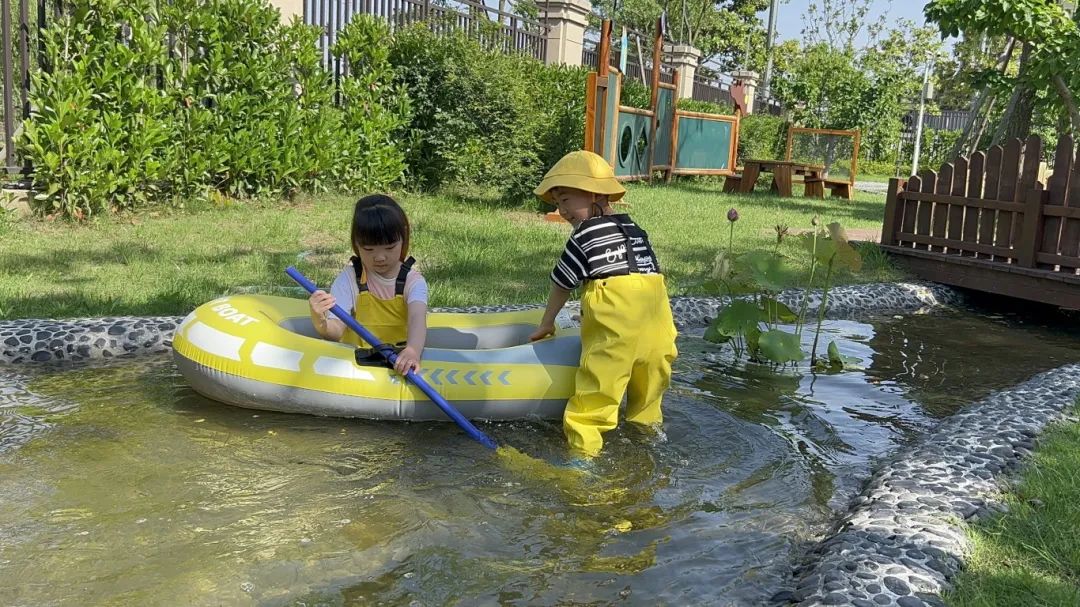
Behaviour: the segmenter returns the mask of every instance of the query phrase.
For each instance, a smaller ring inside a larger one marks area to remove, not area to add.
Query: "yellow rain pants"
[[[600,452],[603,442],[601,434],[617,427],[619,407],[625,392],[627,396],[626,421],[654,427],[662,422],[661,404],[663,395],[670,383],[672,363],[678,354],[675,344],[676,333],[663,274],[631,274],[588,281],[582,299],[582,350],[580,367],[576,375],[575,395],[568,401],[563,420],[564,432],[572,449],[590,456]]]
[[[404,343],[407,337],[408,306],[402,293],[396,293],[392,299],[385,300],[374,297],[366,288],[361,288],[355,301],[353,315],[356,320],[384,343],[391,345]],[[372,347],[351,330],[346,330],[341,342],[364,347]],[[407,273],[408,269],[403,267],[403,272]],[[404,284],[402,279],[399,283]]]

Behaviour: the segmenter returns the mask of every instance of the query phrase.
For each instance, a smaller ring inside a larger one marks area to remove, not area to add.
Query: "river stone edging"
[[[144,317],[85,318],[64,320],[32,319],[0,321],[0,364],[39,362],[78,361],[167,352],[170,348],[173,333],[184,317]],[[958,303],[961,298],[957,291],[937,284],[912,282],[908,283],[886,283],[841,286],[830,290],[825,315],[830,318],[846,318],[868,313],[892,311],[898,312]],[[704,326],[730,298],[673,297],[671,301],[676,324],[682,329]],[[537,308],[536,304],[502,306],[480,306],[436,309],[432,311],[461,311],[478,312]],[[798,306],[804,291],[799,289],[791,289],[781,293],[777,298],[793,308]],[[808,308],[816,313],[821,301],[821,292],[812,292]],[[569,302],[566,307],[573,315],[579,311],[579,302]]]
[[[170,340],[182,317],[108,317],[59,320],[31,319],[0,321],[0,364],[70,361],[78,361],[167,352],[170,348]]]
[[[1050,424],[1070,417],[1068,411],[1080,393],[1080,364],[1072,364],[1037,375],[1024,383],[981,400],[948,418],[912,447],[890,457],[868,481],[832,534],[808,551],[794,571],[794,587],[772,597],[775,603],[805,607],[827,605],[922,607],[945,605],[939,594],[948,590],[971,548],[963,521],[974,522],[1008,509],[999,499],[1001,488],[995,479],[1017,467],[1034,450],[1036,438]]]

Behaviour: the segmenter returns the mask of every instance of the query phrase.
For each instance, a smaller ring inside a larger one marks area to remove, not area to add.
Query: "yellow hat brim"
[[[551,190],[557,187],[573,188],[592,193],[607,195],[609,201],[613,202],[622,198],[627,190],[614,178],[610,177],[597,178],[590,175],[578,174],[560,174],[556,175],[547,175],[533,192],[548,204],[556,205],[551,196]]]

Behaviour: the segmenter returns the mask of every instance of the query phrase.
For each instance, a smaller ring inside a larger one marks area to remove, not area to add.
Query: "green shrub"
[[[620,105],[642,109],[651,109],[651,96],[650,89],[638,80],[625,77],[622,80],[622,88],[620,94]]]
[[[734,108],[729,105],[694,99],[679,99],[676,103],[676,107],[681,110],[705,113],[725,115],[729,116],[734,114]]]
[[[537,61],[525,61],[522,74],[528,77],[535,88],[535,95],[530,99],[532,107],[530,113],[534,121],[536,152],[539,162],[527,179],[513,190],[507,191],[507,197],[515,199],[530,199],[532,190],[539,182],[545,172],[567,153],[582,149],[584,145],[585,104],[587,80],[590,69],[585,67],[546,66]]]
[[[178,185],[181,190],[197,189],[208,183],[212,188],[232,197],[272,195],[299,188],[301,170],[296,161],[302,154],[301,131],[302,109],[297,102],[293,84],[293,53],[286,46],[278,13],[262,3],[239,0],[176,0],[165,9],[167,27],[175,33],[176,53],[181,60],[171,65],[171,76],[165,84],[166,91],[180,96],[179,113],[188,131],[185,135],[190,145],[176,151],[181,163],[189,166],[190,176]]]
[[[147,0],[74,0],[42,35],[49,70],[35,71],[31,97],[32,114],[24,129],[23,153],[35,165],[36,209],[80,217],[108,209],[136,208],[155,197],[175,165],[159,150],[172,143],[178,131],[173,116],[176,100],[157,87],[157,75],[168,71],[164,44],[166,31],[157,15],[154,5]]]
[[[740,161],[746,159],[781,159],[785,153],[788,124],[782,118],[766,114],[752,114],[742,117],[740,125],[738,157]]]
[[[879,161],[860,158],[858,166],[858,176],[867,176],[871,175],[880,176],[891,176],[895,175],[897,168],[895,160],[891,161],[885,160]],[[901,176],[906,176],[910,168],[910,161],[906,166],[902,163],[899,168]]]
[[[342,108],[336,107],[334,84],[320,64],[317,29],[298,23],[282,26],[279,12],[262,0],[173,0],[165,4],[154,0],[72,0],[43,33],[45,70],[36,71],[30,102],[34,110],[24,127],[23,152],[35,167],[36,210],[76,217],[204,197],[213,192],[234,197],[277,196],[341,186],[364,190],[379,189],[401,177],[404,157],[393,136],[407,120],[409,106],[403,91],[392,86],[393,73],[386,51],[387,27],[369,18],[359,18],[342,33],[338,51],[356,68],[341,83]]]
[[[944,163],[950,161],[949,154],[962,131],[951,131],[924,129],[922,135],[922,142],[920,152],[920,170],[932,170],[937,171]]]
[[[411,101],[413,110],[408,128],[407,170],[411,181],[422,188],[435,189],[455,183],[497,187],[506,200],[517,201],[531,198],[531,192],[547,168],[569,151],[581,148],[584,142],[585,86],[588,69],[544,65],[533,58],[487,49],[462,31],[438,35],[420,25],[400,31],[394,40],[389,57]]]
[[[420,187],[435,188],[452,183],[497,183],[520,172],[522,166],[537,162],[527,154],[528,121],[525,113],[529,92],[522,78],[511,70],[512,58],[484,49],[461,32],[439,35],[434,34],[421,24],[399,32],[393,42],[389,58],[396,71],[398,81],[406,88],[413,107],[406,155],[410,176]]]
[[[336,182],[355,191],[380,190],[400,177],[406,169],[404,148],[396,142],[409,121],[411,104],[406,89],[395,81],[395,72],[390,61],[389,28],[383,20],[367,15],[357,15],[342,31],[333,52],[343,58],[349,70],[347,77],[341,80],[341,100],[343,115],[343,129],[336,144],[340,146],[341,157],[336,164]],[[329,107],[332,101],[328,98],[321,102]]]

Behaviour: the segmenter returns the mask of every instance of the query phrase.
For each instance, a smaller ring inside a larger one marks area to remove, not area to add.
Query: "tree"
[[[961,109],[968,108],[972,100],[987,89],[988,79],[1003,72],[1002,59],[1011,45],[1012,38],[1003,36],[991,36],[985,34],[972,36],[966,35],[952,44],[952,53],[940,59],[934,67],[936,102],[939,107],[946,109]]]
[[[895,28],[888,30],[878,26],[864,26],[870,6],[869,0],[825,0],[819,5],[811,5],[806,20],[809,25],[804,33],[808,43],[802,50],[796,44],[778,48],[775,54],[777,74],[774,89],[776,95],[791,112],[795,122],[808,127],[845,129],[858,128],[863,132],[864,152],[870,158],[887,158],[894,154],[903,116],[909,100],[915,97],[921,85],[923,67],[941,54],[941,45],[933,28],[919,28],[911,21],[901,20]],[[864,32],[866,36],[864,45],[857,44]]]
[[[840,51],[832,48],[826,43],[820,42],[805,49],[786,72],[778,72],[774,90],[776,95],[791,112],[794,123],[811,128],[856,129],[863,131],[866,151],[875,157],[882,157],[893,147],[900,128],[900,118],[904,109],[904,98],[915,79],[896,69],[875,69],[871,66],[879,58],[871,54],[857,54],[853,51]],[[880,68],[888,67],[884,61]]]
[[[652,37],[657,19],[666,11],[668,28],[667,36],[670,41],[694,46],[702,51],[703,57],[724,70],[746,67],[760,70],[764,65],[764,51],[765,31],[756,13],[767,8],[768,0],[619,0],[594,0],[594,7],[602,15],[613,20],[616,27],[625,26]]]
[[[857,36],[866,27],[871,45],[883,28],[882,22],[872,22],[868,17],[873,0],[820,0],[821,4],[811,3],[808,8],[805,27],[802,32],[805,40],[808,44],[825,43],[833,49],[854,49]]]
[[[943,36],[977,37],[982,35],[1011,37],[1023,44],[1021,67],[1016,77],[1013,95],[999,131],[1013,135],[1030,129],[1031,118],[1026,109],[1034,106],[1034,100],[1039,91],[1052,91],[1058,100],[1059,107],[1068,113],[1072,131],[1080,133],[1080,111],[1077,107],[1074,91],[1080,90],[1080,73],[1074,68],[1080,60],[1080,31],[1069,8],[1058,0],[930,0],[924,11],[928,19],[937,23]]]

